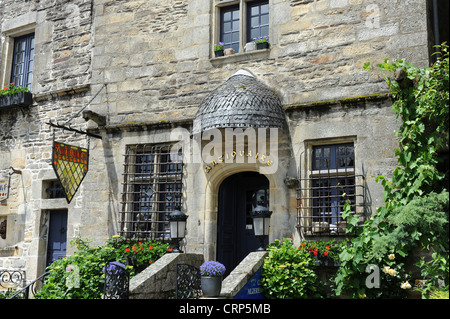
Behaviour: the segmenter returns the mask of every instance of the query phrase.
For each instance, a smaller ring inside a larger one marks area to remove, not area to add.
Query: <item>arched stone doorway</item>
[[[256,250],[259,246],[259,242],[254,235],[251,212],[256,203],[256,199],[264,201],[264,205],[269,207],[269,180],[263,175],[256,172],[250,172],[249,171],[234,174],[228,177],[221,183],[218,193],[217,239],[217,255],[216,259],[224,264],[227,270],[226,275],[231,271],[251,252]]]

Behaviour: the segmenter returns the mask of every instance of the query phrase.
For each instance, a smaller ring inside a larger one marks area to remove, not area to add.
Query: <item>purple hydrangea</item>
[[[224,265],[218,262],[214,261],[210,261],[203,263],[200,267],[200,271],[202,276],[218,277],[223,276],[224,272],[225,274],[226,269]]]

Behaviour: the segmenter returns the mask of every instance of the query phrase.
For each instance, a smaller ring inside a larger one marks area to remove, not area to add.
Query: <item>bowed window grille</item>
[[[358,214],[363,221],[367,214],[365,200],[366,189],[363,175],[356,174],[355,166],[354,143],[342,143],[341,144],[313,145],[305,158],[308,169],[304,171],[300,170],[299,186],[297,190],[297,226],[304,235],[314,235],[318,236],[329,235],[345,235],[347,227],[347,220],[342,217],[344,206],[348,201],[352,214]]]
[[[154,145],[135,145],[127,147],[125,156],[123,189],[121,207],[121,235],[126,238],[143,239],[155,239],[162,240],[170,237],[170,231],[167,216],[177,205],[181,206],[183,169],[182,150],[172,150],[170,144],[158,144]]]

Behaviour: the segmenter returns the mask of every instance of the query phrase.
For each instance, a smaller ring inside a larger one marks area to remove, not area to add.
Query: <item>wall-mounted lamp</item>
[[[184,252],[180,250],[179,243],[185,236],[187,216],[181,211],[180,212],[180,207],[176,207],[168,216],[168,222],[169,220],[171,238],[175,243],[175,247],[172,252],[175,253],[181,253]]]

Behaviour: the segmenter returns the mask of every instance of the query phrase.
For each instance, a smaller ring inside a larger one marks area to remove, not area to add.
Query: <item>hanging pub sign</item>
[[[70,203],[88,171],[89,153],[88,149],[78,147],[54,141],[53,146],[52,165],[58,179],[61,184],[65,194],[67,202]]]
[[[1,178],[0,181],[0,201],[6,200],[9,196],[9,184],[10,178]]]

